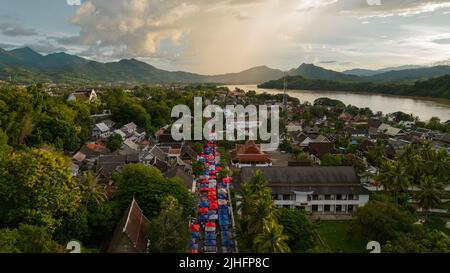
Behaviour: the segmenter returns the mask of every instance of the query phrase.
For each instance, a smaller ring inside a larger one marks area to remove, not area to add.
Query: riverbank
[[[312,103],[319,98],[326,97],[339,100],[348,105],[353,105],[362,108],[367,107],[374,111],[380,111],[386,114],[401,111],[408,114],[412,114],[419,117],[422,121],[426,121],[434,117],[438,117],[444,121],[450,119],[450,102],[449,100],[424,97],[402,96],[387,94],[379,94],[364,92],[325,91],[301,90],[288,90],[288,94],[292,97],[298,98],[302,102],[308,101]],[[274,89],[266,89],[258,88],[257,85],[226,85],[232,90],[239,88],[247,92],[252,90],[258,93],[281,94],[284,90]]]

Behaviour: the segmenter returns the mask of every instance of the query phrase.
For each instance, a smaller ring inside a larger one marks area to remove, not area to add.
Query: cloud
[[[49,33],[49,43],[55,47],[78,49],[80,55],[103,61],[109,61],[124,58],[136,58],[176,69],[183,69],[200,73],[220,73],[244,70],[251,66],[266,65],[287,69],[294,67],[305,61],[336,60],[322,63],[331,67],[379,65],[384,62],[394,66],[401,62],[424,61],[428,59],[436,60],[439,53],[444,60],[449,52],[445,47],[447,36],[438,36],[433,29],[433,36],[426,36],[422,31],[428,26],[440,26],[444,29],[436,32],[448,32],[448,23],[444,14],[446,7],[450,7],[450,0],[421,1],[415,0],[381,0],[381,5],[371,5],[379,0],[189,0],[84,0],[69,21],[79,28],[79,32]],[[418,20],[425,12],[430,18]],[[415,23],[414,27],[406,29],[402,26]]]
[[[439,10],[450,8],[450,0],[381,0],[381,5],[370,5],[368,0],[367,1],[349,0],[340,0],[339,5],[344,13],[356,15],[365,18],[381,17],[404,16],[413,16],[425,13],[430,13]],[[376,0],[369,0],[374,1]]]
[[[6,36],[12,37],[27,36],[34,36],[39,34],[33,29],[23,27],[18,24],[14,23],[0,23],[0,33],[1,33]]]
[[[433,40],[434,43],[441,44],[450,44],[450,38],[445,38],[443,39],[439,39]]]

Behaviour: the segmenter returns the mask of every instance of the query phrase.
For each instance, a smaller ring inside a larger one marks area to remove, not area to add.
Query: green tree
[[[167,196],[172,196],[177,199],[179,203],[183,208],[183,212],[186,217],[193,212],[194,206],[194,202],[193,197],[184,184],[177,179],[166,179],[159,170],[153,167],[148,167],[142,164],[130,164],[125,166],[122,172],[117,174],[113,178],[118,186],[116,197],[120,208],[125,209],[134,195],[141,207],[145,215],[150,218],[158,216],[161,210],[161,205]]]
[[[402,162],[398,161],[392,162],[387,161],[382,165],[378,179],[383,186],[385,190],[391,192],[396,200],[397,200],[399,194],[407,191],[410,185],[410,181],[411,177],[402,163]]]
[[[267,220],[263,220],[264,224],[263,231],[262,233],[257,235],[255,239],[255,246],[259,254],[260,253],[289,253],[290,249],[287,243],[288,238],[289,237],[283,234],[283,227],[276,222],[271,219]]]
[[[343,158],[342,156],[338,155],[327,154],[323,156],[321,160],[321,166],[342,166],[344,165]]]
[[[80,186],[83,200],[83,203],[88,204],[92,203],[97,205],[107,200],[106,190],[104,185],[100,185],[97,177],[95,177],[93,173],[90,171],[88,171],[84,173],[84,175],[83,180]]]
[[[309,221],[306,217],[305,212],[300,210],[284,209],[280,209],[279,220],[280,224],[284,227],[283,232],[288,238],[287,244],[293,252],[298,253],[302,253],[314,248],[316,241],[315,243],[314,227]]]
[[[375,240],[383,244],[384,243],[390,240],[394,240],[401,233],[407,233],[413,230],[413,223],[415,222],[416,218],[408,212],[400,208],[395,204],[377,201],[371,201],[366,205],[358,209],[356,215],[356,217],[350,225],[349,234],[352,237],[361,236],[369,240]]]
[[[59,253],[63,252],[63,247],[56,242],[52,240],[52,236],[50,231],[44,227],[33,226],[31,225],[22,224],[16,229],[0,229],[0,253]]]
[[[237,222],[237,238],[241,252],[283,252],[288,251],[287,238],[283,233],[283,228],[278,222],[278,212],[272,199],[271,190],[267,187],[267,183],[261,171],[256,171],[251,182],[242,184],[238,209],[240,212]]]
[[[425,210],[428,220],[429,214],[430,209],[435,208],[441,203],[441,199],[443,195],[444,191],[444,187],[442,183],[441,183],[434,177],[428,176],[424,176],[420,182],[420,191],[416,194],[416,198],[418,203],[421,208]]]
[[[123,141],[122,137],[118,134],[114,134],[110,136],[107,141],[107,147],[110,151],[114,152],[118,150],[122,147],[123,143]]]
[[[70,213],[77,210],[80,204],[81,194],[76,182],[71,175],[71,167],[69,160],[58,154],[52,152],[41,150],[33,150],[29,152],[23,152],[13,155],[1,166],[0,187],[0,220],[2,223],[14,226],[20,223],[36,225],[41,225],[52,229],[57,227],[66,213]]]
[[[189,237],[188,222],[187,218],[183,216],[183,209],[174,197],[168,196],[161,205],[162,209],[158,217],[152,220],[149,227],[147,237],[150,243],[149,248],[149,253],[185,253]]]
[[[8,136],[4,133],[2,129],[0,129],[0,160],[10,152],[11,148],[8,144]]]

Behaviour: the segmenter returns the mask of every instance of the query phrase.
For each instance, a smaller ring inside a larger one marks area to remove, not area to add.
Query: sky
[[[241,71],[255,66],[266,65],[270,67],[286,70],[297,67],[305,62],[340,71],[353,68],[376,69],[404,65],[421,65],[438,63],[450,60],[450,0],[419,1],[415,0],[108,0],[0,0],[0,48],[7,49],[28,46],[43,54],[63,51],[97,61],[114,61],[126,58],[136,58],[160,68],[175,71],[180,70],[206,74],[215,74]]]

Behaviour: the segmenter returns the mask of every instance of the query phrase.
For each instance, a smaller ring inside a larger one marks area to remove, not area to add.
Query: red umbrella
[[[208,208],[200,208],[199,211],[201,214],[207,214],[209,210]]]
[[[216,223],[209,222],[211,223],[206,223],[206,228],[215,228],[216,227]]]
[[[218,208],[218,203],[216,202],[212,202],[210,205],[210,209],[213,210],[217,210]]]
[[[191,224],[190,227],[191,232],[199,232],[200,230],[200,225],[196,224]]]

